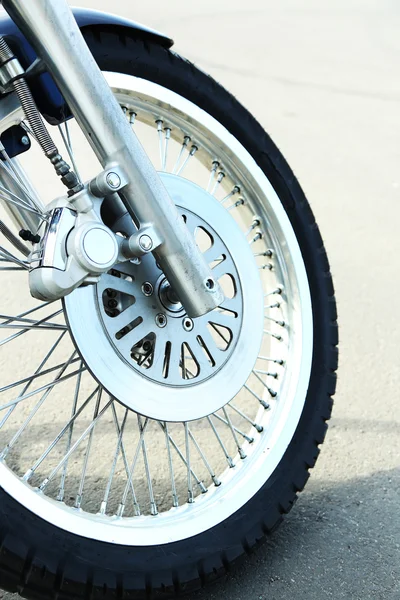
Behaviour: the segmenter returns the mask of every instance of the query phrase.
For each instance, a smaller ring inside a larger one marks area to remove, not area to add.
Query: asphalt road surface
[[[192,600],[278,600],[305,599],[398,600],[400,596],[400,474],[399,470],[400,432],[399,388],[400,304],[396,297],[400,290],[400,37],[400,4],[395,0],[222,0],[218,1],[154,0],[143,2],[81,0],[81,4],[126,15],[168,33],[177,41],[175,49],[209,72],[233,92],[257,117],[283,151],[305,189],[319,222],[329,253],[336,286],[340,323],[341,351],[338,394],[327,442],[306,489],[279,531],[246,564],[215,587],[194,596]],[[15,596],[4,593],[4,598],[11,600]]]

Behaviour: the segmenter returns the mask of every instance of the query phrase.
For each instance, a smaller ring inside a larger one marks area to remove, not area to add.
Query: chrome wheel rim
[[[298,423],[305,400],[311,368],[312,342],[312,323],[311,302],[305,268],[293,230],[276,194],[267,179],[241,144],[209,115],[187,100],[160,86],[135,77],[112,73],[107,77],[129,119],[149,125],[158,132],[161,170],[170,169],[172,141],[180,139],[181,148],[172,168],[176,175],[186,178],[195,160],[209,171],[205,188],[232,214],[242,208],[247,210],[247,229],[241,229],[253,252],[264,289],[265,316],[262,354],[267,347],[269,355],[260,354],[243,389],[245,400],[236,399],[221,410],[194,423],[170,424],[168,418],[158,421],[137,415],[114,401],[96,384],[81,397],[88,372],[75,349],[57,370],[51,371],[53,379],[41,393],[57,392],[54,376],[70,387],[71,413],[53,440],[61,436],[46,456],[49,445],[44,444],[23,468],[12,455],[13,445],[8,451],[10,418],[30,397],[31,390],[21,393],[23,386],[34,383],[33,398],[40,386],[32,377],[18,388],[19,397],[1,403],[2,414],[13,411],[0,430],[8,435],[1,457],[0,478],[2,487],[28,509],[61,528],[94,539],[129,545],[148,545],[166,543],[195,535],[221,522],[247,502],[271,475],[284,454]],[[109,457],[107,472],[102,478],[105,490],[96,494],[86,482],[97,433],[106,421],[114,434],[114,448]],[[65,342],[69,334],[56,307],[44,307],[46,318],[36,318],[36,313],[14,318],[14,322],[37,329],[48,327]],[[163,455],[168,500],[160,499],[152,472],[151,453],[157,453],[156,432],[164,442]],[[79,466],[72,497],[67,496],[69,470],[79,452]],[[118,501],[111,502],[112,490],[117,479],[118,465],[122,474]],[[50,393],[39,407],[21,417],[23,425],[30,417],[28,425],[38,416]],[[17,264],[3,247],[2,256],[6,266]],[[91,418],[78,428],[79,418],[90,408]],[[139,456],[141,461],[142,488],[137,488]],[[211,444],[219,449],[220,462],[209,459],[215,456]],[[133,438],[130,449],[125,443],[128,430]],[[57,454],[62,439],[63,448],[51,463],[52,452]],[[76,426],[71,435],[71,417]],[[197,475],[201,466],[204,477]]]

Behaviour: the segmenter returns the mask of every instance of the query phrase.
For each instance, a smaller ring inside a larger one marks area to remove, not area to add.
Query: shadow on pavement
[[[333,481],[328,483],[311,480],[293,509],[277,532],[239,568],[211,588],[192,595],[192,600],[214,599],[223,600],[322,600],[326,598],[353,600],[400,600],[400,520],[399,509],[400,487],[400,470],[393,470],[376,473],[367,478],[354,479],[337,484]]]

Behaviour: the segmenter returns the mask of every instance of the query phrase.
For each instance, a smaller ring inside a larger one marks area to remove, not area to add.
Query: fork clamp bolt
[[[149,235],[142,235],[139,239],[139,244],[143,251],[147,252],[151,250],[153,246],[153,242]]]

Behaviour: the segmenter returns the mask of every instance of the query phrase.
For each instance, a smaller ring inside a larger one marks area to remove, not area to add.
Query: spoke
[[[222,485],[221,484],[214,471],[210,465],[208,461],[196,439],[189,427],[188,425],[187,427],[188,435],[192,440],[199,454],[215,485],[216,486]]]
[[[86,367],[81,368],[83,369],[79,369],[69,374],[62,377],[56,378],[56,380],[22,396],[20,396],[15,400],[9,402],[3,405],[0,405],[0,411],[5,409],[10,406],[15,405],[45,390],[51,391],[55,386],[60,384],[85,371]]]
[[[21,124],[22,128],[39,144],[38,140],[36,136],[29,126],[25,121],[22,121]]]
[[[25,203],[23,200],[8,190],[4,187],[0,185],[0,198],[6,202],[10,204],[14,205],[21,209],[34,214],[40,217],[43,221],[48,220],[48,217],[34,208]],[[8,198],[5,194],[9,194]]]
[[[77,418],[91,401],[98,392],[99,385],[88,397],[83,403],[78,410],[72,414],[70,419],[53,440],[48,446],[41,456],[36,462],[25,474],[23,478],[27,482],[43,461],[48,456],[51,451],[57,444],[61,439],[67,431],[71,431],[71,428],[75,422]],[[70,451],[71,447],[70,444],[64,456],[70,456]],[[63,465],[66,466],[68,462],[68,458]],[[72,431],[71,434],[72,437]]]
[[[156,120],[159,143],[159,147],[161,167],[162,171],[166,172],[166,167],[169,141],[171,136],[171,130],[168,126],[163,129],[163,120]]]
[[[21,323],[15,324],[6,324],[0,323],[0,329],[10,329],[29,330],[33,329],[48,330],[59,330],[63,331],[64,330],[68,330],[67,326],[60,325],[54,324],[49,324],[45,323],[40,325],[34,323],[28,324]]]
[[[148,458],[146,445],[144,436],[143,434],[142,441],[142,450],[145,468],[148,489],[149,493],[151,510],[151,515],[157,515],[158,511],[154,495],[151,476]],[[140,433],[143,429],[142,421],[140,415],[137,415],[138,424]]]
[[[20,174],[13,164],[13,162],[5,150],[4,146],[1,143],[1,152],[6,160],[4,161],[0,161],[0,166],[11,176],[14,181],[18,186],[29,198],[35,208],[42,214],[42,208],[32,195],[32,194],[26,185]]]
[[[238,434],[242,436],[247,442],[252,443],[254,442],[254,438],[249,436],[235,426],[233,426],[230,420],[230,419],[225,418],[225,419],[217,413],[213,413],[213,416],[223,423],[229,427],[234,434],[235,442],[237,438],[236,434]],[[222,409],[224,413],[225,413],[225,409]]]
[[[180,150],[179,154],[172,172],[173,174],[177,174],[177,171],[183,155],[191,139],[189,136],[185,136]]]
[[[284,365],[284,361],[281,359],[275,359],[268,357],[260,355],[258,357],[259,360],[263,360],[275,363],[280,365]]]
[[[282,327],[285,327],[286,325],[285,321],[281,320],[277,320],[271,317],[265,315],[264,318],[273,322],[278,325]]]
[[[272,398],[277,396],[277,392],[270,388],[264,380],[260,377],[255,369],[252,370],[254,371],[252,371],[254,375],[258,380],[268,391]]]
[[[0,314],[0,318],[7,321],[4,323],[0,323],[0,325],[7,325],[11,322],[16,321],[32,325],[37,325],[38,320],[29,319],[17,316],[12,316],[4,314]],[[48,326],[52,326],[55,328],[64,330],[68,330],[67,326],[61,324],[50,322],[46,322],[42,324]]]
[[[179,501],[177,493],[174,475],[173,463],[172,458],[170,443],[168,428],[167,422],[164,422],[164,428],[166,441],[166,445],[168,457],[169,469],[171,482],[171,486],[173,503],[174,508],[179,506]]]
[[[185,433],[185,443],[186,455],[187,477],[188,499],[188,503],[193,503],[194,499],[192,483],[191,467],[190,458],[190,453],[189,434],[188,423],[186,422],[184,423]]]
[[[43,480],[39,487],[39,491],[43,491],[52,480],[58,472],[64,465],[69,459],[69,458],[85,437],[90,433],[97,423],[108,409],[113,400],[110,400],[102,409],[97,416],[76,441],[72,446],[68,452],[64,457],[52,471],[48,477]]]
[[[210,175],[209,181],[207,186],[206,191],[209,192],[214,181],[217,170],[218,169],[220,165],[218,161],[213,161],[211,170]]]
[[[194,145],[193,144],[190,151],[187,155],[181,166],[180,166],[176,172],[176,175],[180,175],[183,171],[187,165],[191,157],[192,158],[194,156],[198,149],[198,147]]]
[[[276,380],[278,377],[278,373],[276,372],[272,372],[258,369],[254,369],[253,372],[262,375],[264,375],[275,378]]]
[[[74,416],[76,412],[80,389],[82,373],[78,373],[73,402],[69,424],[67,424],[68,429],[68,433],[66,447],[66,452],[67,454],[71,446],[74,425],[75,421]],[[65,490],[65,483],[68,465],[68,460],[64,465],[61,476],[60,486],[57,498],[58,501],[63,501]],[[83,361],[81,361],[81,368],[83,368]]]
[[[225,173],[221,171],[218,174],[217,178],[213,187],[210,193],[211,193],[212,196],[214,196],[217,190],[225,176]]]
[[[262,239],[263,234],[260,230],[259,232],[257,232],[253,238],[249,241],[249,245],[251,245],[261,239]]]
[[[42,304],[37,307],[36,307],[18,315],[9,318],[6,322],[8,323],[13,321],[14,320],[19,319],[35,312],[47,306],[53,302],[54,301],[51,301],[43,303]]]
[[[116,447],[108,480],[103,499],[100,509],[100,514],[105,514],[107,509],[107,505],[115,472],[116,466],[120,452],[121,452],[122,440],[123,435],[128,414],[128,409],[126,409],[124,415],[122,423],[121,428],[118,427],[119,431]],[[114,414],[115,414],[114,402],[112,405]]]
[[[28,208],[40,214],[44,214],[41,211],[36,208],[35,209],[25,200],[1,184],[0,185],[0,190],[5,194],[7,194],[16,201]],[[13,177],[15,181],[15,179],[13,175],[3,164],[3,168],[5,168],[12,178]],[[18,181],[16,182],[20,185]]]
[[[164,139],[163,138],[163,131],[162,127],[163,125],[163,121],[161,120],[156,120],[159,143],[159,147],[160,161],[162,170],[165,170],[163,169],[164,159],[164,150],[163,143]]]
[[[62,368],[54,381],[41,389],[23,395],[19,397],[14,401],[0,407],[2,409],[14,404],[15,405],[21,401],[45,389],[47,390],[45,392],[35,405],[21,426],[2,451],[0,455],[0,459],[4,459],[15,444],[24,431],[43,404],[55,386],[65,380],[62,376],[69,366],[76,354],[75,349],[69,359]],[[71,375],[66,377],[71,377]]]
[[[40,377],[44,376],[57,370],[63,367],[65,363],[61,363],[55,366],[39,372],[33,375],[29,376],[0,388],[0,393],[4,392],[20,385],[27,382],[32,383],[36,379]],[[71,365],[81,360],[80,358],[76,358],[70,362]],[[83,369],[83,364],[81,368]]]
[[[283,288],[284,287],[280,286],[265,294],[264,297],[267,297],[271,295],[281,295],[283,292]]]
[[[272,257],[274,253],[273,250],[269,249],[268,250],[261,252],[254,253],[254,256],[257,257],[262,257],[260,256],[267,257]]]
[[[254,420],[249,417],[244,413],[237,407],[231,403],[230,401],[229,406],[232,410],[238,414],[249,423],[260,433],[263,431],[263,427],[255,422]]]
[[[80,482],[79,486],[78,493],[75,500],[74,506],[79,509],[81,506],[83,495],[84,486],[85,482],[88,464],[92,443],[95,426],[93,426],[90,431],[86,447],[83,465]],[[93,418],[92,422],[95,422],[99,414],[99,410],[102,394],[103,389],[99,386],[98,388],[97,397],[93,414]]]
[[[168,126],[165,129],[165,140],[164,153],[164,157],[162,167],[163,171],[166,171],[168,152],[169,142],[171,135],[171,130]]]
[[[217,328],[213,322],[209,322],[210,325],[213,329],[226,344],[228,346],[230,342],[229,339],[226,339],[221,331]],[[217,325],[219,324],[217,323],[216,323]]]
[[[264,309],[269,309],[280,308],[281,306],[282,305],[278,302],[268,305],[264,305]]]
[[[270,407],[269,403],[265,402],[257,393],[248,386],[248,384],[246,384],[245,383],[244,388],[252,394],[259,402],[265,409],[269,409]]]
[[[225,407],[222,409],[226,420],[230,429],[235,442],[238,450],[239,455],[241,459],[245,459],[246,458],[246,454],[243,448],[242,448],[236,433],[237,429],[233,426],[229,416],[225,408]]]
[[[226,255],[226,251],[224,245],[220,241],[215,239],[212,246],[203,253],[204,258],[207,263],[211,263],[216,260],[223,258],[219,264],[225,263],[229,263],[230,267],[232,265],[232,261]],[[213,273],[215,268],[220,265],[215,265],[213,268]]]
[[[23,335],[32,330],[33,329],[29,328],[18,332],[0,341],[0,346],[1,346]],[[60,314],[64,311],[61,309],[48,316],[42,318],[41,320],[37,321],[37,325],[39,325]],[[5,322],[4,325],[6,324]]]
[[[68,154],[73,167],[74,172],[77,176],[79,182],[81,183],[81,177],[78,170],[73,151],[70,136],[68,125],[68,121],[64,122],[65,133],[63,130],[61,125],[57,125],[62,138],[63,142]]]
[[[232,205],[226,209],[229,211],[230,211],[236,208],[245,204],[245,200],[242,198],[241,198]]]
[[[129,489],[133,485],[132,482],[133,475],[140,452],[142,445],[142,441],[146,431],[149,421],[147,417],[140,431],[139,441],[137,445],[132,463],[128,473],[128,480],[125,487],[119,507],[118,506],[117,516],[122,517],[125,509],[126,501]]]
[[[191,352],[193,356],[194,361],[200,369],[200,373],[202,370],[207,371],[210,366],[210,362],[209,358],[207,358],[205,353],[200,344],[193,345],[193,343],[190,347]],[[192,359],[192,356],[188,357]]]
[[[281,336],[270,331],[265,329],[263,329],[264,334],[268,335],[278,340],[278,341],[282,341],[282,336]]]
[[[214,363],[218,363],[219,358],[223,351],[219,349],[217,345],[208,328],[203,327],[199,334],[201,338],[203,344],[207,350],[207,354],[213,359]]]
[[[0,246],[0,257],[1,257],[6,261],[17,264],[18,265],[22,268],[27,270],[29,269],[29,265],[24,261],[18,258],[12,254],[6,249],[2,246]]]
[[[220,202],[222,204],[223,204],[229,199],[233,196],[238,193],[240,193],[240,187],[236,185],[235,185],[231,192],[223,198]]]
[[[227,450],[221,438],[218,433],[214,424],[212,421],[210,416],[207,416],[207,419],[216,437],[225,456],[228,464],[230,468],[234,468],[234,463]]]
[[[172,437],[169,433],[167,433],[169,440],[170,441],[172,446],[186,467],[188,467],[187,461]],[[190,473],[192,478],[193,477],[199,487],[201,491],[201,493],[205,493],[207,492],[207,488],[205,487],[203,483],[197,476],[192,468],[190,468]],[[164,432],[166,431],[162,422],[158,422],[159,425]]]
[[[26,272],[26,269],[22,267],[17,267],[18,266],[14,267],[0,267],[0,271],[21,271]]]
[[[132,480],[130,480],[130,487],[132,495],[133,504],[135,516],[140,516],[140,509],[139,505],[137,501],[136,495]],[[121,443],[121,451],[124,464],[125,472],[129,480],[129,466],[126,454],[124,443],[122,438]],[[113,417],[116,428],[117,434],[119,437],[120,429],[118,419],[115,407],[115,402],[113,402],[111,406],[112,406]]]
[[[252,223],[252,224],[245,233],[245,237],[246,237],[255,229],[260,226],[260,220],[255,218]]]
[[[21,392],[19,397],[25,394],[29,388],[37,374],[40,373],[43,367],[47,362],[63,338],[66,332],[63,332],[52,346],[49,351],[44,358],[37,369]],[[0,424],[0,429],[1,429],[12,413],[16,409],[17,404],[13,404],[8,411],[1,421]]]

